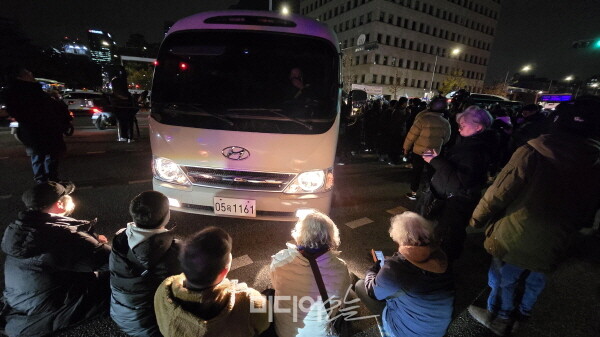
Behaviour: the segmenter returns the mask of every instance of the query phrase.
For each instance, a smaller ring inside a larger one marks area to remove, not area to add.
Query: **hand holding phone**
[[[372,249],[371,251],[373,258],[374,262],[379,261],[380,261],[380,266],[383,267],[385,257],[384,256],[382,251],[376,251]]]

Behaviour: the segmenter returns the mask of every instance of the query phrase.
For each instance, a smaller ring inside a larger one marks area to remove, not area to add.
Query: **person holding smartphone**
[[[432,220],[437,221],[436,234],[440,241],[441,246],[451,262],[461,255],[466,237],[466,228],[472,213],[481,196],[481,191],[487,184],[487,174],[490,167],[494,149],[499,140],[496,132],[490,129],[493,119],[489,112],[476,106],[471,106],[462,113],[457,115],[456,119],[459,126],[459,135],[453,145],[441,157],[435,149],[423,152],[422,158],[425,162],[432,166],[435,171],[432,177],[428,193],[432,193],[435,197],[442,199],[441,205],[435,214],[428,214]],[[417,203],[434,202],[432,197]],[[425,204],[420,209],[428,209]]]
[[[421,336],[443,336],[451,321],[454,297],[454,286],[452,274],[449,270],[445,253],[439,249],[434,238],[433,226],[428,220],[413,212],[405,212],[391,218],[390,236],[399,246],[398,251],[391,257],[385,259],[382,267],[379,260],[367,272],[364,280],[359,280],[355,285],[356,294],[372,313],[382,315],[383,329],[392,336],[414,337]]]

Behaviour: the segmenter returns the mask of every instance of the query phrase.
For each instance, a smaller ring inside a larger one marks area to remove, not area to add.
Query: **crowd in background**
[[[73,219],[72,183],[43,182],[24,192],[22,199],[26,209],[6,228],[1,249],[6,254],[2,317],[8,336],[44,336],[108,312],[117,325],[130,336],[343,336],[348,323],[329,299],[343,299],[350,289],[379,320],[382,331],[394,336],[443,336],[452,319],[454,297],[453,264],[462,253],[466,226],[486,227],[484,248],[493,256],[487,279],[491,289],[486,308],[469,306],[471,317],[502,337],[526,323],[551,271],[555,269],[580,228],[592,225],[596,211],[600,208],[600,102],[597,97],[584,97],[561,105],[548,117],[535,106],[527,106],[518,114],[496,106],[489,111],[463,103],[448,107],[445,98],[436,98],[426,107],[417,100],[401,99],[386,106],[374,101],[364,114],[364,145],[392,164],[403,163],[402,156],[409,156],[415,178],[406,196],[415,201],[414,209],[392,217],[389,232],[398,249],[392,256],[375,262],[362,279],[349,272],[337,249],[341,243],[337,226],[328,216],[313,209],[300,217],[291,234],[294,241],[273,256],[269,269],[272,288],[260,292],[243,283],[227,278],[232,262],[233,241],[226,231],[209,226],[181,242],[168,228],[170,215],[168,198],[159,192],[146,191],[133,198],[128,209],[132,220],[110,240],[95,232],[95,222]],[[280,308],[293,310],[276,312],[272,323],[266,307],[280,296],[288,301],[277,301]],[[315,302],[305,310],[290,298],[308,298]],[[354,131],[345,129],[346,137]]]

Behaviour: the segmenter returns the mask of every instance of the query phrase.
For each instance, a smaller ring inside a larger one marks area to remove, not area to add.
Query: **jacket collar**
[[[440,249],[429,245],[425,246],[408,246],[402,245],[399,250],[400,254],[409,262],[419,268],[432,273],[443,273],[448,269],[447,255]]]

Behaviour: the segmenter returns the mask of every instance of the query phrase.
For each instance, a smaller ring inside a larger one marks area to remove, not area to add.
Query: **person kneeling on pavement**
[[[298,220],[292,233],[296,245],[288,243],[286,249],[282,250],[272,257],[270,269],[271,280],[277,297],[282,298],[278,302],[279,307],[283,309],[275,313],[275,328],[279,337],[307,336],[313,337],[327,336],[331,329],[329,321],[338,315],[341,308],[334,308],[332,302],[337,301],[344,301],[346,293],[351,288],[351,278],[346,263],[338,257],[339,253],[336,249],[340,243],[338,228],[328,216],[313,209]],[[308,311],[304,309],[303,300],[308,297],[315,302]],[[326,308],[323,302],[325,295],[330,301],[331,307]],[[322,281],[324,293],[321,292],[318,285]],[[319,275],[315,277],[313,263]],[[321,281],[316,281],[316,277],[320,277]]]
[[[269,327],[266,298],[257,291],[243,283],[226,278],[232,264],[232,240],[228,233],[217,227],[209,227],[200,231],[188,239],[182,249],[179,258],[183,274],[172,276],[163,281],[157,290],[154,299],[156,318],[161,333],[166,337],[194,337],[199,336],[208,337],[215,336],[224,337],[228,336],[239,337],[259,335]]]
[[[443,336],[451,321],[454,297],[454,285],[452,275],[448,268],[446,255],[435,243],[432,224],[420,215],[412,212],[406,212],[395,216],[391,220],[390,236],[399,246],[398,251],[391,258],[386,258],[382,268],[378,260],[367,273],[364,280],[359,280],[355,286],[356,294],[372,313],[382,315],[383,330],[391,335],[404,337]]]
[[[95,316],[107,313],[110,292],[107,268],[111,248],[105,236],[93,234],[94,222],[78,220],[67,216],[74,210],[74,204],[70,194],[74,189],[74,185],[67,183],[63,185],[53,182],[48,182],[37,185],[23,193],[22,198],[27,210],[19,213],[18,218],[7,227],[2,242],[2,251],[7,255],[4,268],[5,284],[4,297],[6,306],[4,312],[6,323],[5,332],[9,337],[26,336],[46,336]]]
[[[114,322],[126,333],[131,336],[148,337],[162,337],[156,322],[153,301],[155,292],[161,282],[169,276],[182,273],[177,258],[180,250],[181,242],[174,238],[174,234],[165,228],[170,218],[168,198],[158,191],[144,191],[131,201],[129,209],[133,222],[128,223],[126,228],[121,229],[113,240],[113,245],[109,264],[111,289],[112,293],[110,309],[110,314]]]

